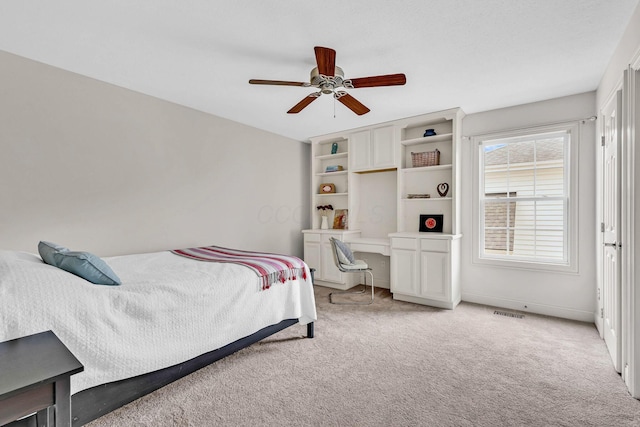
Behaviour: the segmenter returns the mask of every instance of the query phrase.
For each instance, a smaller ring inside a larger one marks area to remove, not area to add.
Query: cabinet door
[[[311,268],[315,268],[314,278],[322,280],[321,256],[320,249],[320,243],[305,242],[304,247],[304,260],[307,265]]]
[[[366,170],[371,168],[371,133],[369,130],[352,134],[350,138],[349,158],[350,162],[350,169],[353,171]]]
[[[421,286],[420,293],[422,297],[446,301],[449,301],[449,284],[450,280],[449,275],[449,253],[437,252],[421,251]]]
[[[340,283],[343,283],[343,276],[336,266],[334,260],[333,249],[330,243],[322,243],[321,246],[322,280]]]
[[[392,249],[391,254],[391,292],[403,294],[407,295],[420,296],[420,287],[419,278],[417,273],[418,265],[417,252],[414,250]]]
[[[384,127],[382,128],[374,129],[372,132],[372,167],[375,168],[392,167],[396,166],[395,164],[394,133],[394,127]]]

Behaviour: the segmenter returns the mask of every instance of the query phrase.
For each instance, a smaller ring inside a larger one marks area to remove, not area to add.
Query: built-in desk
[[[334,237],[347,243],[353,252],[370,253],[380,254],[384,256],[390,256],[390,238],[361,237],[361,230],[344,230],[330,229],[328,230],[303,230],[304,238],[304,260],[310,267],[315,269],[314,284],[345,290],[357,285],[359,281],[354,275],[341,273],[335,265],[333,250],[330,243],[330,238]],[[389,283],[382,276],[382,283]]]

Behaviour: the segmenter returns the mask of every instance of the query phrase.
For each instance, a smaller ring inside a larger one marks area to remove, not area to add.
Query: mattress
[[[311,276],[307,268],[307,277],[276,284],[267,290],[262,290],[257,275],[248,268],[234,264],[197,261],[175,255],[168,251],[103,258],[123,282],[121,286],[99,286],[45,263],[37,255],[23,252],[0,251],[0,342],[51,329],[85,366],[84,372],[74,375],[71,380],[71,394],[94,386],[143,374],[174,365],[223,346],[285,319],[298,319],[302,326],[317,319]]]

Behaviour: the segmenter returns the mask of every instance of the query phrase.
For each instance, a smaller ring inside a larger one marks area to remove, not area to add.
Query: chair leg
[[[373,275],[370,270],[365,270],[364,280],[365,282],[362,290],[358,291],[339,291],[333,292],[329,294],[329,303],[337,305],[371,305],[374,301],[374,292]],[[371,299],[367,301],[345,302],[333,302],[333,295],[356,294],[363,294],[366,289],[366,272],[371,276]]]

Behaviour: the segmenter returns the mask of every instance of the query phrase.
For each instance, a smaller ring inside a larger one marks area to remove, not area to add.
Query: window
[[[575,253],[577,246],[572,242],[575,213],[573,208],[575,191],[571,177],[573,145],[577,146],[577,126],[566,125],[505,133],[475,138],[478,148],[477,154],[478,178],[475,207],[477,224],[475,261],[515,267],[538,268],[556,270],[575,270]]]

